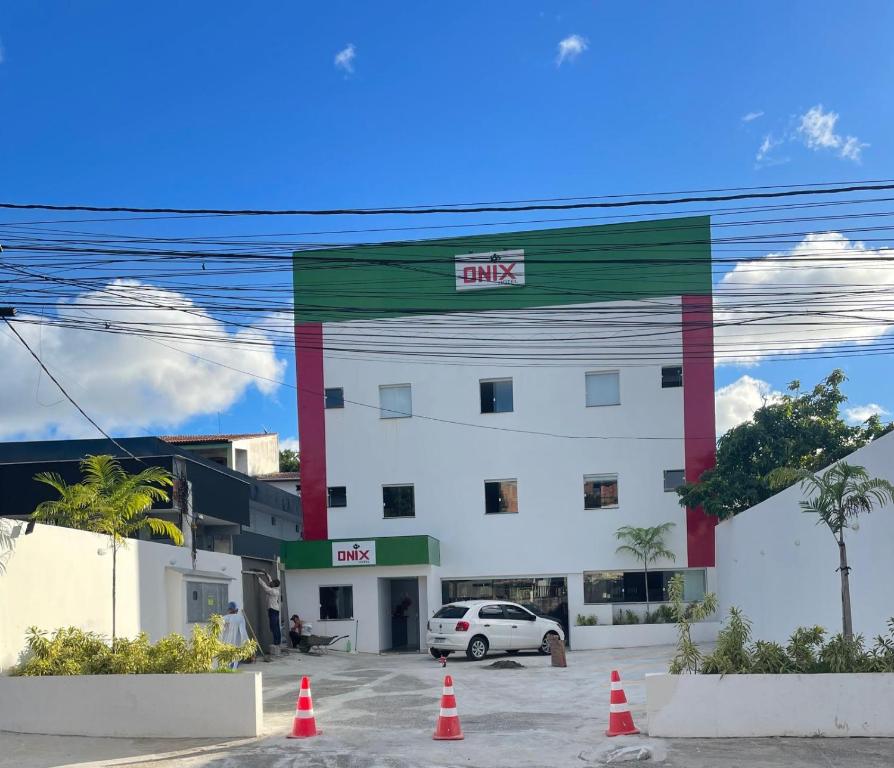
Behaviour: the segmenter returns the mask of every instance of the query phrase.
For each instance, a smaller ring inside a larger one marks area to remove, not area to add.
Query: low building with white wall
[[[815,515],[803,513],[798,504],[805,496],[800,485],[794,485],[717,526],[717,574],[721,616],[727,614],[731,605],[740,608],[751,621],[754,638],[784,643],[798,626],[823,626],[832,634],[840,632],[842,627],[837,543],[829,529]],[[887,622],[894,616],[894,558],[891,553],[894,542],[894,504],[857,517],[854,527],[845,532],[850,571],[850,585],[854,631],[869,639],[888,632]],[[870,475],[894,482],[894,434],[889,434],[852,453],[843,460],[849,464],[863,466]]]
[[[25,645],[26,630],[32,626],[51,631],[68,625],[110,637],[112,612],[112,558],[109,537],[100,534],[39,524],[27,535],[25,521],[2,521],[12,543],[3,552],[4,573],[0,577],[0,606],[4,606],[0,629],[0,671],[16,664]],[[189,548],[138,540],[129,540],[117,552],[116,635],[130,638],[145,631],[153,641],[174,632],[190,635],[193,625],[204,624],[212,613],[224,614],[229,600],[243,606],[240,556],[198,550],[194,568]]]
[[[563,622],[575,647],[577,614],[592,615],[609,625],[620,610],[641,611],[647,592],[653,604],[666,600],[670,575],[683,571],[690,600],[713,588],[713,519],[680,507],[674,490],[684,478],[695,479],[714,461],[713,362],[710,231],[707,217],[575,229],[510,233],[405,244],[295,253],[296,342],[304,540],[284,544],[290,612],[343,635],[334,622],[356,623],[356,648],[362,651],[421,648],[427,620],[442,603],[464,598],[507,599],[529,604]],[[676,559],[653,563],[647,588],[641,563],[616,551],[620,526],[652,526],[672,522],[666,542]],[[410,550],[421,539],[438,542],[438,558],[383,559],[383,551]],[[375,560],[337,560],[342,550],[371,551],[374,543]]]

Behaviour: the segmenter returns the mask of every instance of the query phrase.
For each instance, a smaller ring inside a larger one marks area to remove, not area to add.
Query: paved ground
[[[607,739],[603,734],[607,724],[608,678],[611,668],[620,667],[635,720],[645,726],[643,674],[666,669],[669,648],[569,653],[569,669],[551,669],[548,659],[535,654],[514,657],[526,667],[519,670],[494,670],[487,666],[501,655],[477,664],[451,656],[447,670],[454,678],[459,713],[466,739],[460,742],[435,742],[430,739],[437,714],[443,674],[439,664],[423,654],[391,656],[327,654],[319,657],[294,655],[259,667],[265,678],[265,737],[258,739],[224,742],[170,740],[98,739],[0,734],[0,766],[43,768],[54,766],[129,766],[133,768],[298,768],[540,768],[597,764],[607,749],[642,743],[653,749],[653,762],[669,768],[721,768],[742,766],[891,768],[894,763],[894,739],[793,739],[671,740],[630,737]],[[317,722],[325,734],[307,741],[286,740],[295,706],[298,681],[301,674],[311,675]]]

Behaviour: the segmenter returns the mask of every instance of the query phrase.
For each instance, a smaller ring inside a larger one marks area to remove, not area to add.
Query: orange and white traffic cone
[[[452,679],[451,675],[445,675],[444,684],[438,720],[433,737],[434,740],[464,740],[457,711]]]
[[[611,673],[611,683],[609,726],[605,736],[631,735],[640,733],[634,723],[620,679],[619,673],[615,669]]]
[[[305,675],[301,681],[299,695],[296,705],[296,711],[294,716],[292,730],[287,738],[301,739],[319,735],[321,731],[316,728],[309,678]]]

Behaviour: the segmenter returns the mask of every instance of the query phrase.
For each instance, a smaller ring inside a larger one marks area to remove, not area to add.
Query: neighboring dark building
[[[155,514],[177,521],[189,544],[191,521],[195,525],[195,548],[234,554],[274,562],[280,553],[281,541],[300,539],[302,529],[300,499],[296,496],[198,455],[189,450],[155,437],[119,438],[118,443],[141,461],[135,460],[108,439],[0,443],[0,516],[21,517],[29,515],[40,502],[54,496],[50,488],[32,479],[40,471],[56,472],[68,483],[81,481],[79,463],[86,455],[109,454],[117,457],[127,472],[136,472],[145,465],[162,466],[176,478],[170,502],[157,505]]]

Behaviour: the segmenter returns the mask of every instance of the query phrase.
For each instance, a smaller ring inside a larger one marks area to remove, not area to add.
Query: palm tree
[[[846,640],[853,639],[853,629],[849,583],[849,573],[851,569],[848,562],[844,531],[851,526],[860,513],[872,511],[875,506],[884,506],[894,498],[894,485],[882,478],[871,478],[864,467],[839,462],[819,475],[804,470],[780,468],[770,473],[769,480],[772,487],[786,487],[793,482],[800,481],[802,490],[808,491],[807,497],[799,503],[803,512],[819,516],[818,524],[824,523],[834,536],[839,549],[839,566],[841,589],[842,630]]]
[[[84,478],[83,482],[69,485],[57,473],[39,472],[34,479],[55,489],[60,497],[40,503],[31,516],[35,521],[101,533],[109,536],[112,549],[112,641],[114,645],[116,633],[116,597],[117,549],[125,544],[125,539],[147,528],[154,534],[166,536],[181,546],[184,536],[174,522],[147,515],[155,501],[166,501],[169,497],[165,488],[174,485],[170,472],[160,467],[148,467],[137,474],[128,474],[111,455],[86,456],[80,465]]]
[[[657,526],[644,528],[628,526],[623,526],[616,531],[616,539],[627,542],[616,549],[616,553],[620,554],[625,553],[633,556],[643,563],[645,572],[645,590],[647,619],[650,609],[648,578],[649,564],[663,557],[675,562],[675,554],[666,547],[662,537],[675,525],[672,521]]]

